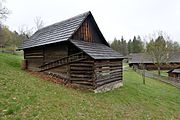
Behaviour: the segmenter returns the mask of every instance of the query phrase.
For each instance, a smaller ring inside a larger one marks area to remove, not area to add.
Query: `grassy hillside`
[[[20,62],[22,57],[11,55],[4,54],[0,54],[0,119],[18,119],[16,120],[23,119],[73,119],[78,120],[82,119],[89,120],[94,119],[101,120],[111,119],[115,120],[124,119],[168,119],[180,119],[180,90],[176,88],[160,82],[150,79],[146,79],[146,85],[143,85],[142,82],[141,77],[134,72],[130,70],[124,73],[124,87],[115,90],[110,92],[98,94],[90,93],[65,87],[65,86],[56,84],[31,76],[30,74],[20,70]]]

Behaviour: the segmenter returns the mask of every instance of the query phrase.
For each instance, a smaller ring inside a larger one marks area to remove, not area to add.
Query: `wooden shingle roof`
[[[70,42],[83,51],[87,54],[94,59],[123,59],[124,57],[119,53],[115,51],[109,47],[103,44],[97,43],[93,43],[77,40],[70,40]]]
[[[151,56],[147,54],[143,53],[131,53],[128,58],[129,58],[129,64],[133,64],[138,63],[136,64],[143,63],[154,63]],[[172,54],[172,56],[170,56],[169,60],[166,62],[171,63],[180,63],[180,52],[175,52],[177,53]]]
[[[134,63],[153,63],[151,56],[148,55],[144,53],[131,53],[128,58],[129,58],[129,64]]]
[[[180,67],[176,68],[175,68],[168,71],[167,73],[180,73]]]
[[[68,40],[72,35],[80,26],[89,14],[91,14],[90,10],[89,12],[84,13],[79,15],[63,21],[43,28],[34,33],[28,40],[24,41],[22,45],[18,48],[20,49],[24,49],[39,46],[54,43]]]

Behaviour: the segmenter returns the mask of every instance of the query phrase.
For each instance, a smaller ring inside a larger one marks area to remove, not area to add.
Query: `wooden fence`
[[[170,84],[178,88],[180,88],[180,78],[176,78],[163,76],[160,76],[156,74],[150,72],[146,70],[145,71],[145,77],[151,78],[157,80],[158,80],[165,83]],[[137,73],[142,74],[143,70],[138,69],[134,69]]]

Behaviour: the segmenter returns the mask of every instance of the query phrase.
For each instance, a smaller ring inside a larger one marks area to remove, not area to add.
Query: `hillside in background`
[[[66,87],[63,85],[56,84],[33,76],[26,72],[20,69],[20,63],[23,57],[14,55],[4,54],[0,54],[0,119],[56,119],[84,119],[88,120],[93,119],[103,120],[108,119],[151,119],[168,119],[176,120],[180,119],[180,91],[179,89],[152,79],[146,79],[146,86],[142,82],[142,78],[138,74],[131,70],[125,71],[124,74],[124,85],[123,87],[109,92],[97,94],[91,93],[86,91],[78,90]]]

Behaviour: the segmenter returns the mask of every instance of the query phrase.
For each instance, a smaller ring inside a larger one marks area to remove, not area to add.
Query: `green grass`
[[[168,70],[161,70],[161,76],[169,77],[168,76],[168,72],[167,74]],[[154,74],[157,74],[158,76],[158,70],[150,70],[152,71],[148,71]]]
[[[20,70],[20,62],[23,57],[12,55],[0,54],[0,119],[16,120],[33,119],[57,119],[90,120],[94,119],[101,120],[105,120],[114,119],[112,120],[130,119],[134,120],[138,119],[160,119],[165,120],[176,119],[180,119],[180,90],[172,86],[150,79],[146,78],[146,85],[143,85],[141,77],[132,70],[126,71],[124,74],[124,85],[123,87],[109,92],[96,94],[70,88],[37,78],[24,71]]]

